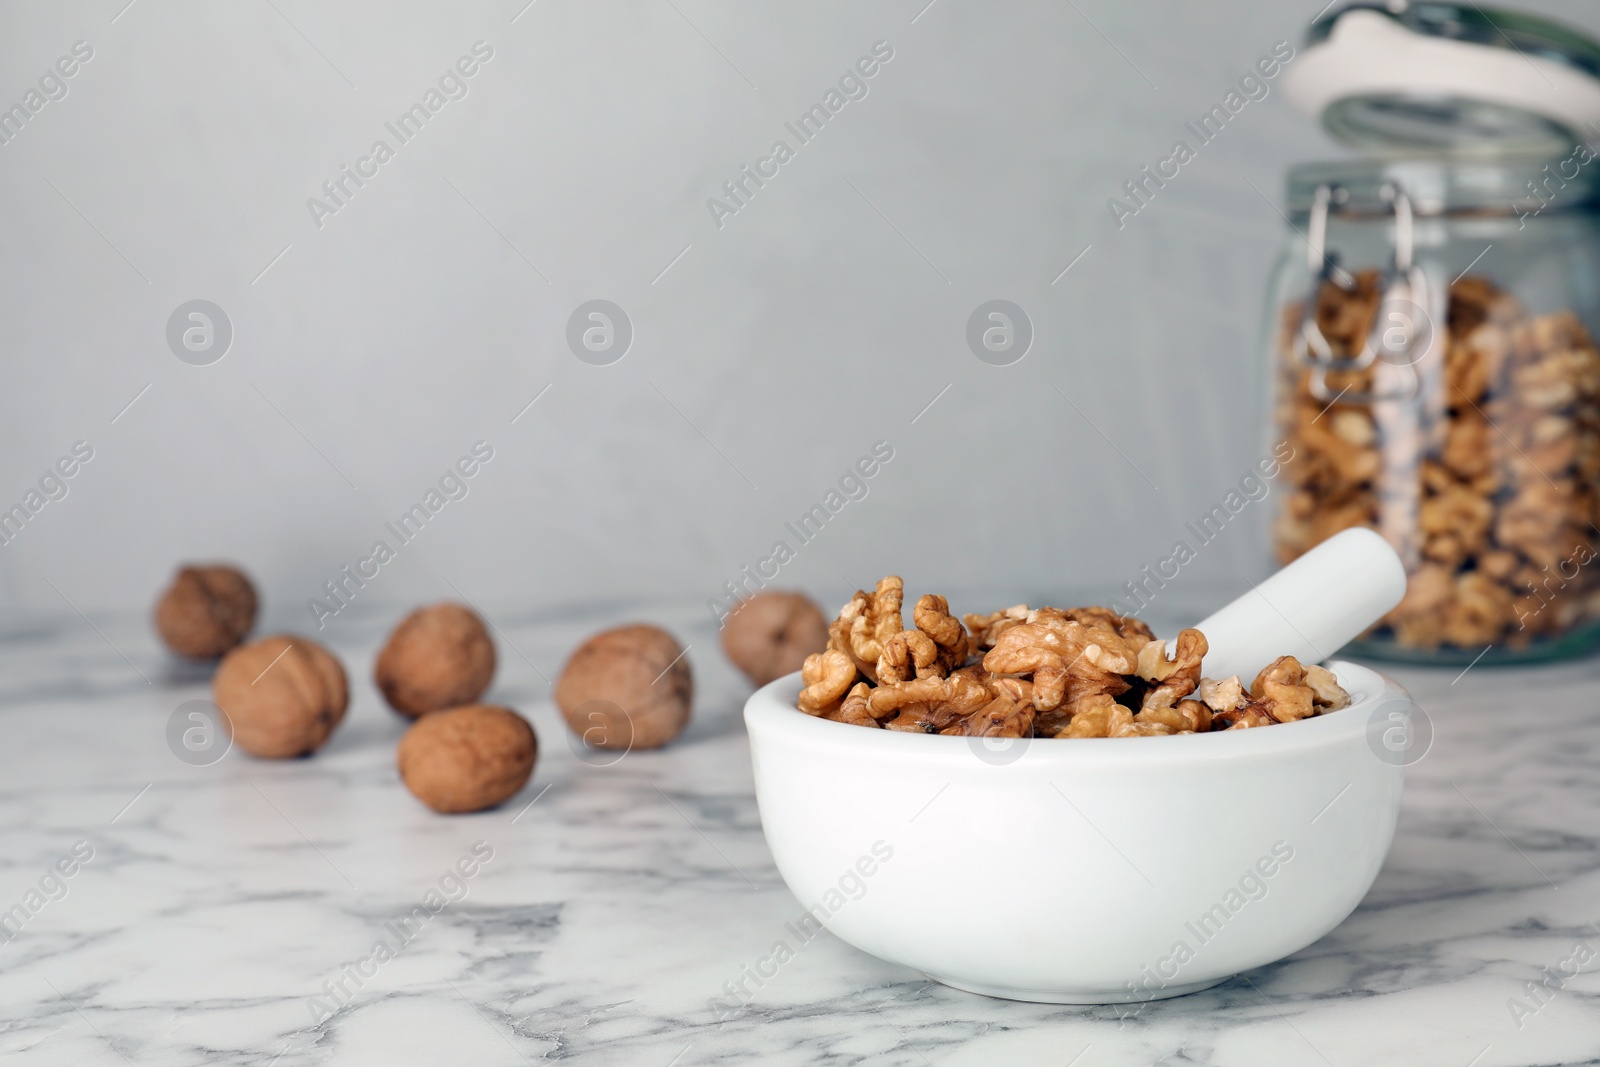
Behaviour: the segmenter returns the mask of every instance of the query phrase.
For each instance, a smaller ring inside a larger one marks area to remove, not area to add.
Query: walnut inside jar
[[[1296,458],[1284,467],[1291,488],[1273,527],[1278,556],[1285,564],[1345,527],[1374,527],[1396,546],[1411,573],[1407,597],[1379,624],[1374,635],[1406,648],[1479,650],[1490,645],[1522,646],[1600,615],[1600,577],[1592,567],[1600,506],[1600,350],[1574,312],[1536,314],[1485,276],[1465,276],[1451,284],[1445,329],[1415,366],[1416,397],[1373,401],[1349,398],[1374,388],[1381,366],[1326,376],[1325,399],[1313,394],[1313,373],[1298,349],[1300,305],[1285,307],[1279,342],[1282,380],[1277,417]],[[1314,314],[1336,356],[1351,359],[1361,351],[1379,310],[1379,272],[1364,269],[1349,290],[1327,281],[1316,295]]]

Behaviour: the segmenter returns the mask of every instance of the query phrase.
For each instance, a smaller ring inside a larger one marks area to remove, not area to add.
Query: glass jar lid
[[[1451,158],[1552,157],[1568,153],[1574,145],[1600,141],[1600,42],[1549,20],[1474,4],[1353,1],[1319,16],[1308,32],[1303,53],[1285,70],[1284,94],[1301,110],[1319,117],[1332,135],[1365,152],[1380,155],[1429,155]]]

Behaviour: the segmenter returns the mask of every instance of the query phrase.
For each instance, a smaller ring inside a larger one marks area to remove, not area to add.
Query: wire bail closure
[[[1385,400],[1410,400],[1418,394],[1420,382],[1414,366],[1433,345],[1433,325],[1427,307],[1429,293],[1426,275],[1415,261],[1415,228],[1411,199],[1398,184],[1390,180],[1381,187],[1380,196],[1394,214],[1395,228],[1393,263],[1380,281],[1382,296],[1373,321],[1359,353],[1352,357],[1338,356],[1316,322],[1315,303],[1323,285],[1332,284],[1349,293],[1355,288],[1354,278],[1338,264],[1337,254],[1327,251],[1327,231],[1330,208],[1349,202],[1348,190],[1330,183],[1320,184],[1314,195],[1309,218],[1308,265],[1313,279],[1297,340],[1297,355],[1312,368],[1309,383],[1311,394],[1321,402],[1373,403]],[[1355,392],[1347,388],[1334,393],[1328,386],[1329,373],[1350,374],[1372,367],[1382,356],[1384,364],[1400,372],[1401,382],[1389,389]]]

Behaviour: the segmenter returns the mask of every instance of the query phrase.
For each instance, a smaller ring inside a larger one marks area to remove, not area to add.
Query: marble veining
[[[0,909],[40,904],[0,951],[0,1054],[8,1064],[630,1064],[1115,1065],[1406,1064],[1448,1067],[1600,1063],[1600,955],[1574,968],[1575,945],[1600,953],[1600,660],[1540,669],[1392,670],[1432,716],[1433,748],[1410,771],[1395,844],[1371,894],[1345,923],[1307,950],[1198,994],[1140,1006],[1067,1007],[1010,1003],[957,992],[821,934],[804,943],[738,1012],[720,1020],[707,1004],[769,949],[798,911],[762,841],[740,711],[746,688],[722,660],[707,618],[691,605],[624,605],[623,616],[661,619],[690,643],[698,690],[694,724],[675,746],[618,760],[574,748],[548,699],[549,684],[574,641],[606,618],[496,613],[502,666],[491,697],[525,710],[541,737],[540,760],[531,786],[501,810],[455,819],[429,814],[398,785],[392,752],[404,725],[383,707],[367,677],[389,615],[343,617],[327,634],[353,677],[352,713],[328,747],[314,759],[272,764],[231,753],[210,766],[188,766],[166,747],[172,709],[207,692],[204,672],[166,660],[137,618],[65,619],[13,632],[1,644]],[[450,874],[473,851],[493,853],[468,878]],[[1019,922],[1047,894],[1019,894]],[[1536,983],[1564,968],[1578,972],[1549,989]],[[66,878],[57,862],[92,849]]]

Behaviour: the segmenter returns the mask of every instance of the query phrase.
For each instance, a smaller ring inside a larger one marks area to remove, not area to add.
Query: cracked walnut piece
[[[1033,736],[1033,725],[1036,713],[1031,704],[1002,693],[994,697],[990,702],[955,725],[944,729],[941,733],[975,737],[1020,738]]]
[[[943,731],[988,705],[995,698],[981,680],[968,672],[958,672],[946,678],[921,678],[896,685],[881,686],[871,692],[867,702],[868,712],[889,730],[934,733]]]
[[[945,597],[933,594],[926,594],[917,601],[913,613],[913,618],[916,628],[927,635],[937,645],[939,660],[946,672],[959,668],[965,663],[971,649],[968,633],[962,622],[950,614],[948,602]]]
[[[1279,722],[1291,721],[1350,705],[1349,694],[1338,684],[1331,672],[1319,666],[1304,667],[1294,656],[1280,657],[1261,671],[1250,687],[1251,700],[1264,704],[1270,717]]]
[[[1074,677],[1103,689],[1105,676],[1129,675],[1136,669],[1138,650],[1111,628],[1097,624],[1087,625],[1058,610],[1045,608],[1032,613],[1029,621],[1005,630],[983,659],[983,667],[990,672],[1011,674],[1032,673],[1034,684],[1034,705],[1040,711],[1054,710],[1067,698],[1069,680]],[[1118,693],[1129,688],[1124,683]],[[1078,692],[1079,698],[1089,694]]]
[[[1241,706],[1245,700],[1242,683],[1238,676],[1234,675],[1222,680],[1203,679],[1198,688],[1198,694],[1202,702],[1213,712],[1220,712],[1233,710]]]
[[[1297,720],[1347,707],[1351,701],[1348,692],[1340,686],[1332,672],[1318,665],[1304,666],[1293,656],[1282,656],[1261,671],[1246,693],[1237,677],[1201,684],[1203,697],[1215,713],[1213,729],[1241,729]]]
[[[853,660],[857,669],[873,683],[877,682],[876,668],[885,646],[894,636],[905,630],[902,619],[903,581],[899,576],[888,576],[878,582],[874,594],[858,590],[829,628],[829,648],[845,653]]]
[[[1147,712],[1160,708],[1171,708],[1180,700],[1194,692],[1200,683],[1202,658],[1209,649],[1207,640],[1198,629],[1184,629],[1177,637],[1175,657],[1169,660],[1165,655],[1165,641],[1151,640],[1140,650],[1137,673],[1141,679],[1158,683],[1146,693],[1140,711]]]
[[[986,650],[993,647],[1002,633],[1009,629],[1026,621],[1032,610],[1025,604],[1019,604],[989,615],[969,614],[963,615],[963,620],[971,635],[974,648],[980,650]]]
[[[943,677],[965,664],[970,646],[967,631],[961,622],[950,615],[945,597],[929,594],[920,598],[914,610],[915,629],[902,631],[885,642],[877,664],[878,681],[883,684],[905,681],[912,677]]]
[[[1304,684],[1304,669],[1294,656],[1281,656],[1261,671],[1250,687],[1250,699],[1268,704],[1272,718],[1281,722],[1301,719],[1312,715],[1313,691]]]
[[[1236,709],[1218,713],[1214,716],[1212,730],[1217,731],[1251,728],[1278,723],[1261,703],[1248,699]]]
[[[807,657],[802,668],[802,680],[806,683],[797,700],[801,710],[814,715],[836,706],[857,679],[857,668],[848,655],[832,648],[821,653],[814,653]]]
[[[821,717],[854,725],[881,728],[879,723],[871,715],[867,707],[867,698],[872,689],[867,683],[859,682],[851,690],[837,709],[823,712]]]
[[[940,650],[931,637],[919,630],[907,630],[897,634],[884,644],[882,653],[877,662],[877,675],[880,684],[892,684],[905,681],[912,677],[944,677],[949,671],[940,654]]]
[[[1114,630],[1120,637],[1137,647],[1155,638],[1154,632],[1143,621],[1134,616],[1121,615],[1109,609],[1097,606],[1068,609],[1062,613],[1069,618],[1084,624]]]

